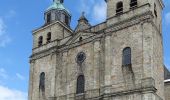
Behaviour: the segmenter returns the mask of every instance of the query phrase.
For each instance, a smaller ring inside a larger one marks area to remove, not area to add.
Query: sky
[[[27,100],[28,83],[29,77],[29,56],[31,55],[32,49],[32,33],[31,31],[43,25],[44,23],[44,12],[52,2],[52,0],[1,0],[0,7],[0,63],[0,100]],[[104,1],[105,0],[65,0],[65,7],[70,11],[72,15],[72,19],[71,26],[73,29],[77,25],[77,21],[83,11],[85,12],[88,19],[91,24],[94,25],[103,21],[106,19],[106,5]],[[164,56],[164,63],[170,70],[170,40],[169,42],[170,36],[170,22],[170,0],[164,0],[165,6],[162,17],[163,17],[163,34]]]

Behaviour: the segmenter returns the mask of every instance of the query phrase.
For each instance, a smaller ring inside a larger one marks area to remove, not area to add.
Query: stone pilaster
[[[111,37],[112,36],[106,36],[105,39],[105,84],[103,85],[107,86],[111,84],[111,39],[110,41]],[[106,91],[104,92],[108,92],[110,91]]]
[[[100,60],[100,42],[98,41],[97,40],[94,44],[94,88],[99,88],[99,80],[100,74],[99,74]]]
[[[29,95],[28,93],[29,97],[28,95],[28,100],[34,100],[32,99],[33,89],[33,85],[34,81],[33,80],[34,76],[33,78],[34,72],[34,65],[35,61],[34,60],[30,62],[30,71],[29,76],[30,74],[29,79]]]
[[[153,52],[153,45],[152,40],[153,42],[152,37],[152,28],[151,24],[150,24],[146,22],[144,23],[142,23],[141,26],[143,33],[143,38],[142,42],[143,40],[142,46],[143,44],[143,78],[152,77],[153,75],[153,58],[152,60]]]

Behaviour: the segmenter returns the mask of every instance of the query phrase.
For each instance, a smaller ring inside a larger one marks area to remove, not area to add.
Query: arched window
[[[45,91],[45,73],[43,71],[40,75],[40,76],[39,89],[43,91]]]
[[[137,0],[131,0],[130,5],[131,10],[132,8],[137,7]]]
[[[51,41],[51,32],[48,32],[47,37],[47,43],[50,43]]]
[[[77,88],[76,92],[77,94],[84,93],[85,83],[84,75],[80,75],[79,77],[78,75],[77,82]]]
[[[123,12],[123,2],[118,2],[116,6],[116,15],[122,14]]]
[[[40,36],[38,42],[38,46],[42,46],[43,42],[43,38],[44,37]]]
[[[65,16],[65,24],[68,25],[69,25],[69,18],[66,14]]]
[[[47,23],[50,23],[51,21],[51,13],[48,13],[47,16]]]
[[[131,63],[131,49],[132,48],[128,47],[124,49],[123,52],[123,59],[122,63],[125,67],[125,65],[130,65]]]

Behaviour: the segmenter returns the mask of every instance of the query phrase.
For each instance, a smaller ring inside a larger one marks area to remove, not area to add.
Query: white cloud
[[[17,78],[19,78],[21,80],[25,80],[25,77],[22,75],[18,73],[16,73]]]
[[[92,2],[88,2],[90,1],[88,0],[80,0],[80,7],[79,8],[81,9],[78,9],[80,13],[84,12],[88,15],[93,4],[93,1],[92,3],[93,0],[90,0]]]
[[[105,20],[106,18],[106,4],[104,0],[80,0],[80,7],[79,8],[81,9],[78,9],[80,13],[83,12],[85,12],[85,14],[93,19],[92,23],[98,23]]]
[[[21,91],[8,88],[9,87],[0,86],[0,100],[27,100],[27,93]]]
[[[10,37],[6,34],[6,24],[5,26],[4,22],[2,18],[0,18],[0,47],[4,47],[11,41]]]
[[[0,69],[0,78],[7,79],[8,77],[7,73],[6,73],[5,69],[1,68]]]
[[[94,19],[98,22],[102,21],[106,19],[106,3],[103,1],[96,3],[93,9],[93,13],[94,15],[93,14]]]

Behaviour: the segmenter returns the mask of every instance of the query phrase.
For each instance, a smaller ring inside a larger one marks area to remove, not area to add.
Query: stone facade
[[[165,82],[165,100],[170,100],[170,80],[166,81]]]
[[[162,0],[137,0],[137,4],[132,9],[130,6],[130,0],[106,0],[107,6],[107,17],[106,21],[95,26],[91,26],[83,14],[79,20],[76,29],[72,30],[69,25],[65,24],[65,22],[58,20],[47,23],[43,26],[33,31],[33,51],[30,60],[30,72],[29,95],[29,100],[170,100],[163,96],[168,94],[164,92],[164,70],[162,50],[163,49],[162,38],[161,19],[162,21],[161,13],[164,6]],[[123,50],[127,47],[131,49],[131,63],[124,66],[122,62],[123,58]],[[77,82],[80,75],[84,76],[84,85],[84,89],[83,93],[77,93]],[[116,14],[116,4],[121,1],[123,2],[123,12],[120,14]],[[47,33],[51,33],[50,42],[47,42]],[[43,71],[45,74],[45,78],[40,76]],[[41,89],[40,82],[44,85],[44,89]],[[56,12],[57,8],[50,11]],[[39,36],[43,37],[41,41],[40,41]],[[57,2],[62,0],[53,0]],[[79,56],[81,52],[84,54]],[[38,44],[41,42],[41,45]]]

